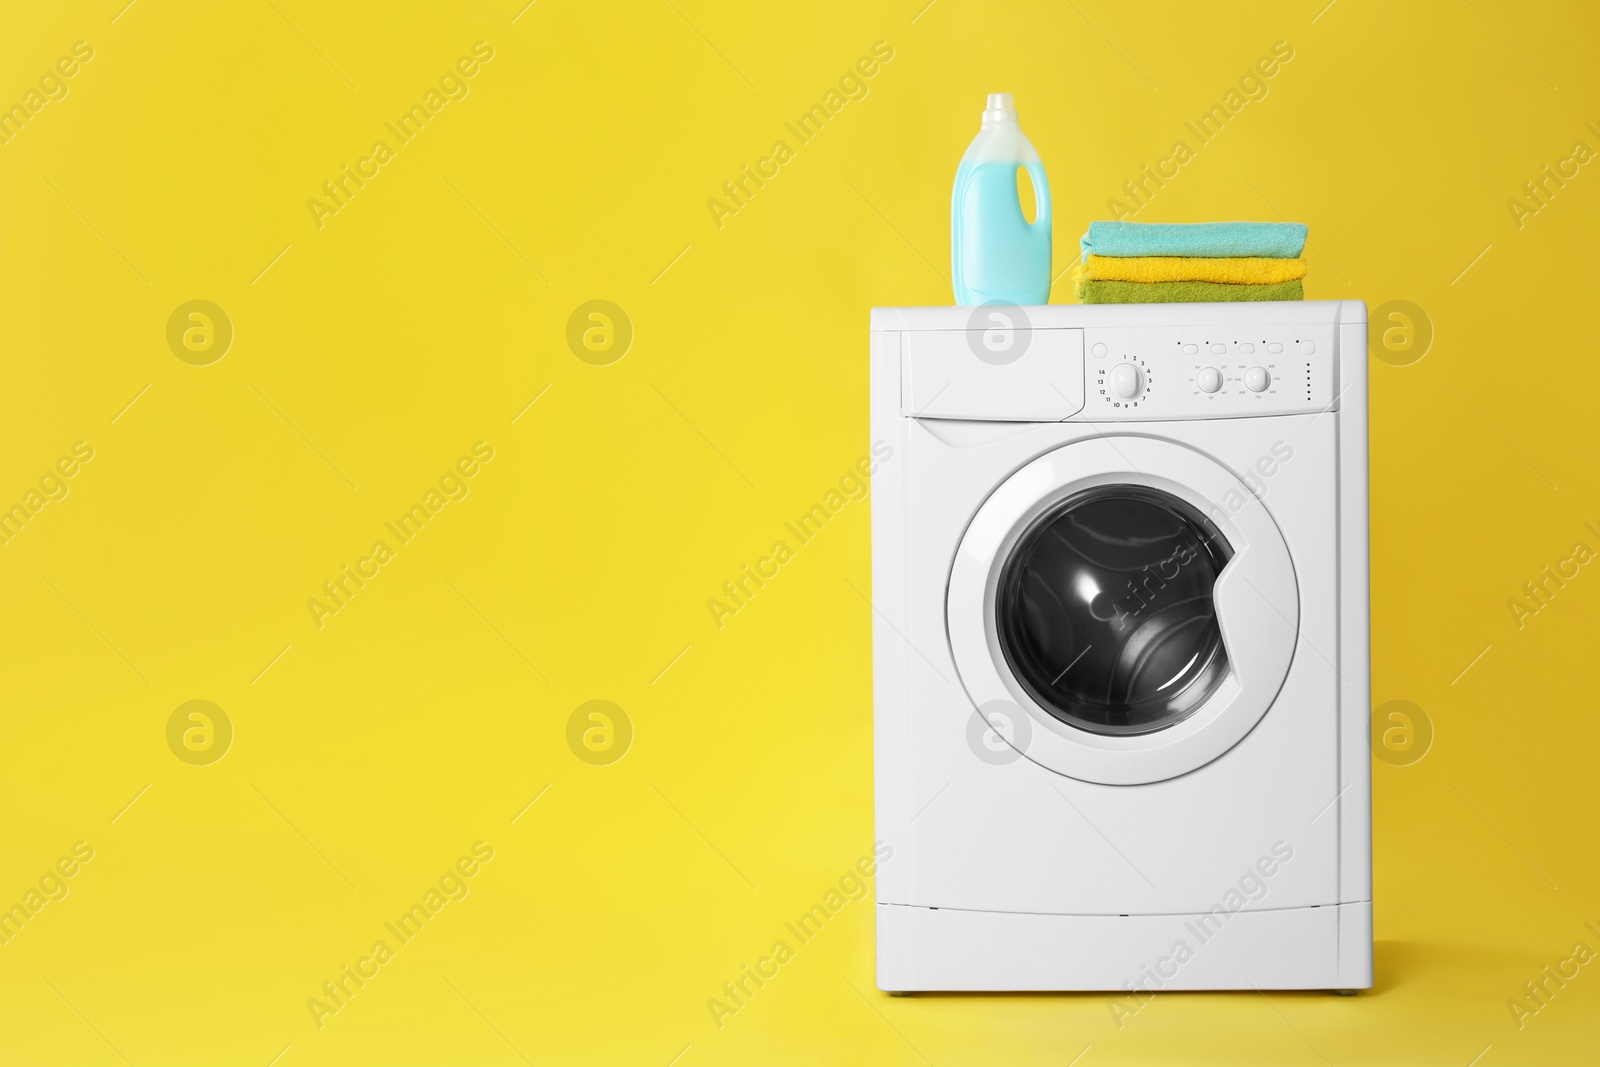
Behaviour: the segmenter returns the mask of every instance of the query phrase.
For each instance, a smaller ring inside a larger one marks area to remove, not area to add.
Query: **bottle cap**
[[[1012,93],[990,93],[987,98],[987,107],[982,118],[985,123],[1000,121],[1016,121],[1016,113]]]

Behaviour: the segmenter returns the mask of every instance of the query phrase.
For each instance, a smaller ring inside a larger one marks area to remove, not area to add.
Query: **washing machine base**
[[[1315,989],[1354,990],[1372,987],[1371,901],[1301,908],[1245,910],[1229,914],[1071,915],[979,911],[879,903],[877,907],[877,984],[881,990],[897,993],[937,991],[1105,991],[1123,994],[1177,990]]]

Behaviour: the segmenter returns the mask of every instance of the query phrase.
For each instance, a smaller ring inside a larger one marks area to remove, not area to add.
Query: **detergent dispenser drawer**
[[[1085,407],[1083,329],[1031,329],[1017,325],[1018,308],[999,306],[979,310],[973,321],[984,328],[903,332],[901,415],[915,418],[996,421],[1051,422],[1067,419]]]

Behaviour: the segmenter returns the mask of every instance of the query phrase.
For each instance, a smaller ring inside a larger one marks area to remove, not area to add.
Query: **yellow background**
[[[726,4],[711,0],[359,5],[105,1],[7,5],[0,17],[0,103],[18,100],[80,39],[95,55],[0,153],[0,504],[16,503],[80,439],[95,455],[0,553],[5,673],[0,904],[10,904],[80,839],[95,854],[0,952],[0,1062],[24,1064],[166,1064],[873,1063],[1589,1063],[1598,1055],[1600,967],[1592,963],[1519,1031],[1505,1003],[1600,921],[1593,663],[1600,581],[1589,565],[1519,630],[1506,602],[1600,523],[1592,317],[1600,176],[1591,162],[1519,229],[1506,202],[1581,140],[1600,150],[1600,16],[1583,3],[1140,3]],[[1307,297],[1413,301],[1434,325],[1432,351],[1408,367],[1372,360],[1373,701],[1413,700],[1433,721],[1433,749],[1411,767],[1374,763],[1377,988],[1368,994],[1165,994],[1118,1030],[1101,995],[889,998],[874,991],[871,904],[854,902],[720,1030],[705,1005],[872,846],[868,505],[854,502],[720,630],[705,606],[867,451],[867,308],[948,303],[948,187],[988,91],[1011,90],[1052,180],[1057,271],[1069,263],[1084,225],[1281,40],[1295,57],[1136,217],[1147,222],[1289,217],[1311,225]],[[469,887],[319,1030],[306,1005],[480,839],[496,850]],[[305,605],[479,440],[495,459],[320,630]],[[481,39],[495,57],[320,230],[305,204]],[[705,205],[880,40],[895,53],[830,124],[720,229]],[[219,763],[191,767],[167,747],[168,717],[195,698],[224,708],[236,735]],[[167,347],[168,316],[194,298],[223,307],[236,335],[221,361],[193,367]],[[595,698],[624,708],[635,735],[621,762],[591,767],[567,747],[568,717]],[[591,366],[567,347],[568,316],[594,298],[622,306],[635,334],[621,361]]]

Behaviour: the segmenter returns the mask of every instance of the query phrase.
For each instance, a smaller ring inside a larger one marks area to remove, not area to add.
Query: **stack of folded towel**
[[[1149,224],[1128,222],[1093,221],[1081,242],[1085,267],[1076,292],[1082,304],[1238,301],[1302,301],[1306,263],[1302,256],[1308,228],[1300,223],[1229,222],[1190,224]]]

